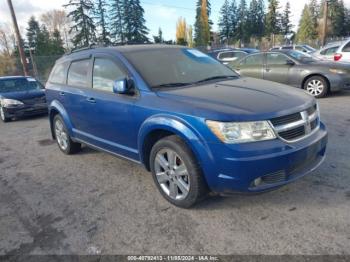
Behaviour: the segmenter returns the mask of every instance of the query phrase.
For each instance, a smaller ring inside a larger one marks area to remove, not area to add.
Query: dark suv
[[[261,80],[240,77],[234,72],[214,59],[194,49],[184,47],[156,45],[141,45],[106,48],[93,48],[79,51],[66,55],[57,61],[46,86],[52,135],[64,153],[69,154],[79,151],[83,144],[144,165],[146,169],[152,172],[155,183],[163,196],[173,204],[183,207],[189,207],[202,198],[210,191],[219,193],[242,192],[259,192],[273,189],[286,184],[314,170],[324,160],[327,140],[327,132],[319,117],[319,109],[314,98],[300,90]]]

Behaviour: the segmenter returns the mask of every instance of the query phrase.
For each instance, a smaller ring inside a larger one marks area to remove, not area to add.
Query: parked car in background
[[[315,56],[322,59],[328,60],[332,60],[336,62],[344,62],[349,63],[350,61],[350,39],[349,39],[345,41],[332,43],[326,46],[320,50],[316,52],[315,51]]]
[[[46,102],[44,86],[39,82],[35,79],[31,77],[15,76],[10,76],[6,77],[0,77],[0,114],[2,122],[7,122],[14,118],[25,116],[29,116],[47,113],[48,111]]]
[[[155,184],[165,199],[178,206],[189,207],[204,197],[210,191],[218,193],[242,192],[253,193],[274,189],[300,178],[318,167],[324,159],[327,141],[327,132],[319,117],[319,109],[314,98],[297,89],[275,83],[249,78],[243,78],[216,60],[197,50],[179,46],[155,45],[131,45],[109,48],[94,48],[75,52],[65,56],[57,61],[46,85],[51,131],[61,151],[66,154],[78,152],[82,144],[143,164],[152,173]]]
[[[208,52],[208,55],[226,65],[231,62],[233,62],[239,60],[243,57],[251,53],[255,53],[260,51],[259,50],[251,48],[244,48],[238,49],[227,48],[223,49],[215,49]]]
[[[238,71],[241,75],[246,76],[273,81],[304,89],[310,94],[318,98],[326,96],[329,91],[337,91],[350,88],[350,65],[323,61],[317,59],[307,54],[293,50],[283,50],[259,53],[246,56],[237,63],[230,64],[229,66]]]
[[[295,50],[306,53],[310,54],[316,52],[316,49],[308,45],[285,45],[283,46],[277,46],[270,49],[270,51],[287,50]]]

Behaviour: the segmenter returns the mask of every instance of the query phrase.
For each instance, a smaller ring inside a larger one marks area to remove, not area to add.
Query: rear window
[[[68,85],[80,87],[87,87],[88,83],[88,71],[89,67],[90,59],[85,59],[87,60],[81,60],[72,62],[68,73]]]
[[[61,84],[65,84],[66,80],[67,65],[69,65],[66,63],[59,63],[61,64],[56,64],[54,68],[51,73],[51,74],[49,78],[49,82],[54,83]]]
[[[328,48],[323,50],[323,51],[320,52],[321,55],[331,55],[335,54],[337,50],[339,47],[340,46],[336,46],[334,47]]]
[[[344,52],[350,52],[350,41],[344,46],[343,51]]]

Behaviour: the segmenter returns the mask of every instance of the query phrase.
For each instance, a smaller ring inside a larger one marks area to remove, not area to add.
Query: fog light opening
[[[253,181],[253,185],[256,187],[259,187],[257,186],[261,185],[262,181],[261,177],[258,178]]]

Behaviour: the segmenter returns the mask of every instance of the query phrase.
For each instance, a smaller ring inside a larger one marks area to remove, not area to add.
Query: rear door
[[[241,75],[256,78],[262,79],[263,77],[263,73],[264,55],[263,53],[260,53],[256,54],[250,55],[243,59],[234,69],[240,73]]]
[[[350,40],[343,48],[341,52],[342,53],[342,57],[340,61],[349,62],[350,62]]]
[[[293,65],[288,65],[287,61],[292,59],[287,57],[287,56],[281,53],[267,53],[266,56],[266,65],[264,69],[264,79],[285,84],[289,84],[289,72],[292,66]]]

